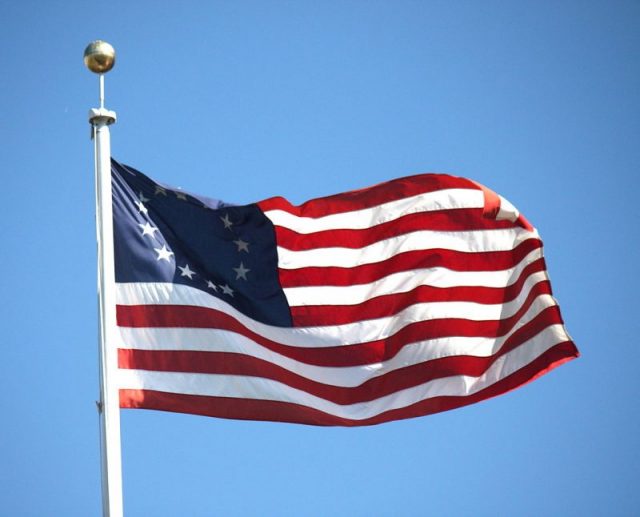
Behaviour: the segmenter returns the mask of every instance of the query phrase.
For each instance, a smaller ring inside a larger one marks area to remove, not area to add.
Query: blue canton
[[[197,288],[223,300],[251,318],[271,325],[287,327],[292,326],[290,310],[278,279],[275,233],[272,223],[255,204],[235,206],[156,183],[138,171],[112,160],[113,214],[116,282],[168,282]]]

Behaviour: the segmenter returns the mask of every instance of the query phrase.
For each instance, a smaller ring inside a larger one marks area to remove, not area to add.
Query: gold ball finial
[[[86,48],[84,52],[84,62],[88,69],[97,74],[102,74],[107,72],[112,69],[115,63],[115,49],[108,43],[101,40],[97,40],[90,43]]]

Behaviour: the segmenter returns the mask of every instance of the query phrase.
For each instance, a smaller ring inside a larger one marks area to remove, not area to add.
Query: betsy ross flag
[[[539,234],[507,200],[473,181],[448,175],[426,174],[402,178],[361,190],[312,200],[296,207],[279,196],[249,205],[235,206],[156,183],[138,171],[113,161],[112,170],[120,406],[190,413],[227,418],[280,421],[320,425],[359,426],[430,414],[478,402],[521,386],[579,355],[565,328],[548,279]]]

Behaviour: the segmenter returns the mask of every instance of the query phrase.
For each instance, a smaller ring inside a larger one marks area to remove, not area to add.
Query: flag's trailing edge
[[[430,414],[474,403],[510,391],[578,356],[552,294],[538,234],[506,199],[467,179],[437,174],[414,175],[361,190],[313,200],[296,207],[279,197],[244,206],[229,205],[156,183],[136,170],[113,161],[112,166],[120,395],[120,407],[154,409],[230,418],[350,426],[367,425]]]

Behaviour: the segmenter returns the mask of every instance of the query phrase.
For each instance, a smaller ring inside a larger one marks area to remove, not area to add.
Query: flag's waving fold
[[[364,425],[429,414],[469,404],[512,390],[579,354],[567,333],[551,291],[538,234],[507,200],[470,180],[444,175],[426,174],[396,180],[362,190],[313,200],[297,207],[278,197],[251,205],[234,206],[160,185],[134,169],[112,162],[120,393],[121,406],[173,411],[231,418],[284,421],[323,425]]]

